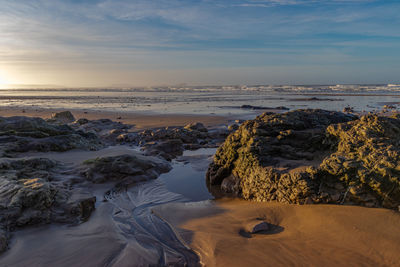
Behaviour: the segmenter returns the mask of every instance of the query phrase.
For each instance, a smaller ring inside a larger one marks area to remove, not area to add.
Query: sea
[[[173,114],[203,114],[226,115],[251,113],[251,108],[242,108],[248,106],[285,110],[287,109],[320,108],[330,110],[341,110],[346,107],[352,107],[355,111],[364,112],[381,110],[386,104],[395,107],[400,105],[400,84],[350,84],[348,85],[251,85],[215,86],[172,86],[137,88],[53,88],[39,89],[35,88],[25,89],[0,89],[0,107],[58,109],[99,110],[104,111]]]

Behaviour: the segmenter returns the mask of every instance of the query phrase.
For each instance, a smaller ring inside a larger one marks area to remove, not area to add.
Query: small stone
[[[51,116],[51,120],[53,120],[60,123],[70,123],[74,121],[75,121],[75,117],[73,115],[70,111],[62,111],[64,112],[53,113]]]
[[[348,113],[353,113],[354,112],[354,108],[349,106],[347,108],[346,106],[343,110],[343,112]]]
[[[252,234],[270,230],[270,227],[268,223],[266,222],[262,222],[257,224],[253,227],[253,228],[251,232]]]
[[[195,123],[191,123],[185,126],[184,128],[188,130],[194,130],[202,132],[206,132],[208,131],[206,127],[203,124],[199,122]]]

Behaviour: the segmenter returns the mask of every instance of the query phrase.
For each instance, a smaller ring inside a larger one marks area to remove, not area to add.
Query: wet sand
[[[171,126],[183,126],[193,122],[200,122],[207,126],[216,126],[222,124],[226,124],[234,119],[228,116],[208,115],[184,114],[146,114],[143,112],[119,112],[101,111],[87,110],[89,111],[81,110],[71,110],[70,110],[76,119],[85,118],[90,120],[103,119],[109,119],[126,124],[130,124],[134,125],[134,129],[141,129],[162,127]],[[19,108],[8,108],[0,107],[0,116],[7,117],[14,116],[40,117],[45,119],[50,118],[52,113],[55,112],[65,111],[65,109],[42,109],[34,108],[30,109],[18,107]]]
[[[12,232],[9,249],[0,255],[0,266],[14,267],[35,266],[162,266],[169,264],[181,266],[186,262],[191,266],[197,266],[198,256],[188,247],[183,244],[169,224],[165,222],[151,212],[151,208],[160,204],[188,201],[183,195],[172,192],[167,189],[167,183],[157,179],[137,184],[124,190],[113,191],[114,182],[99,184],[88,184],[74,189],[88,191],[97,198],[96,208],[87,222],[76,225],[64,225],[60,224],[40,225],[28,227]],[[99,156],[113,156],[125,154],[140,156],[139,152],[133,148],[125,146],[113,146],[97,151],[81,151],[75,150],[66,152],[32,153],[24,153],[18,156],[23,157],[44,157],[63,162],[72,168],[85,160],[95,158]],[[169,174],[165,174],[167,179]]]
[[[202,263],[208,266],[399,266],[400,260],[400,213],[390,210],[348,206],[320,205],[287,205],[275,203],[259,203],[236,200],[220,200],[197,205],[185,204],[173,204],[156,207],[155,212],[175,227],[179,228],[183,238],[200,256]],[[280,230],[274,233],[254,234],[252,238],[246,238],[238,233],[242,230],[248,228],[248,225],[257,220],[257,218],[278,226]]]

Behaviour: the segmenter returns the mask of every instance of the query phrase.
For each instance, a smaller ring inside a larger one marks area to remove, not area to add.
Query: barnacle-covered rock
[[[346,114],[321,110],[299,110],[280,114],[265,114],[243,123],[237,131],[229,135],[224,144],[218,149],[213,162],[209,167],[207,174],[208,186],[220,186],[223,191],[236,194],[244,198],[259,201],[268,201],[273,200],[289,203],[343,203],[377,207],[397,208],[400,204],[400,120],[395,118],[381,117],[377,115],[367,115],[360,118]]]

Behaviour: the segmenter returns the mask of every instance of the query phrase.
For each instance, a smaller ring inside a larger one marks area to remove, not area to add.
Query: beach
[[[142,112],[123,112],[113,111],[89,110],[85,111],[81,110],[71,110],[76,118],[85,118],[91,120],[108,119],[126,124],[133,125],[135,129],[142,129],[162,127],[173,126],[183,126],[192,122],[203,122],[205,125],[214,126],[221,124],[226,124],[233,119],[226,116],[211,115],[181,114],[145,114]],[[50,109],[34,108],[12,107],[0,107],[0,114],[7,117],[14,116],[38,117],[46,119],[50,118],[52,113],[63,111],[65,109]]]
[[[354,0],[226,0],[210,1],[160,0],[22,1],[0,0],[0,267],[52,266],[61,267],[151,267],[328,266],[400,266],[400,1]]]
[[[62,194],[54,199],[54,203],[36,207],[35,200],[13,215],[18,219],[7,226],[15,228],[5,234],[4,252],[0,256],[0,263],[4,266],[48,265],[69,266],[87,265],[130,266],[170,265],[207,266],[344,266],[396,266],[399,261],[400,239],[400,216],[397,209],[356,207],[350,198],[342,205],[318,204],[299,205],[269,201],[260,202],[243,200],[234,194],[230,197],[225,193],[232,185],[224,183],[210,186],[207,171],[212,165],[217,148],[222,145],[229,134],[234,133],[246,118],[253,118],[260,114],[285,114],[286,110],[263,109],[239,110],[237,115],[231,113],[209,114],[192,112],[168,113],[79,109],[70,109],[73,120],[64,109],[14,106],[0,108],[3,129],[16,129],[4,131],[5,137],[16,136],[18,140],[18,154],[4,148],[3,158],[5,175],[12,175],[14,161],[29,165],[39,158],[42,170],[21,168],[21,176],[39,175],[33,187],[24,180],[24,186],[12,185],[22,192],[21,201],[26,201],[26,192],[35,192],[36,188],[58,188]],[[295,161],[297,156],[304,157],[304,152],[290,152],[296,157],[277,165],[282,170],[294,168],[294,173],[306,170],[311,161]],[[356,115],[330,112],[333,120],[353,120]],[[252,233],[252,228],[261,222],[268,226],[261,232]],[[54,197],[46,191],[39,191],[39,196]],[[319,157],[312,165],[317,167],[321,162]],[[30,138],[31,146],[25,144],[24,138]],[[71,128],[66,136],[65,122]],[[27,133],[24,126],[27,122],[31,125]],[[48,121],[38,121],[33,117],[39,117]],[[68,136],[83,138],[76,141]],[[326,204],[333,200],[325,197]],[[26,116],[21,118],[9,118],[12,116]],[[303,142],[296,137],[297,144]],[[286,142],[286,155],[289,150]]]
[[[398,213],[390,210],[347,206],[321,205],[288,205],[273,203],[258,203],[239,200],[222,199],[201,205],[180,204],[162,206],[155,209],[158,215],[163,218],[182,231],[182,235],[189,246],[199,253],[202,263],[206,266],[356,266],[397,266],[400,260],[400,232],[398,228],[400,217]],[[267,232],[254,235],[250,238],[240,235],[240,231],[246,228],[260,218],[280,227],[276,232]]]

